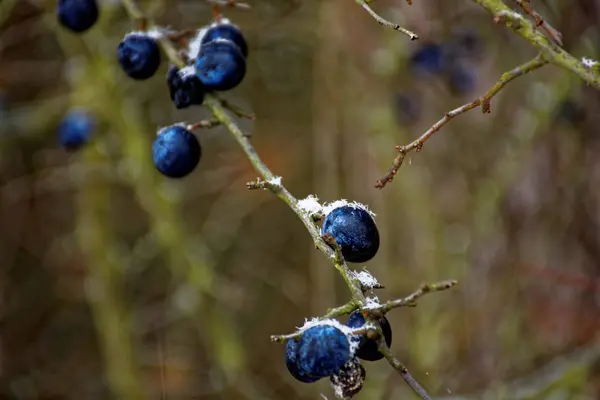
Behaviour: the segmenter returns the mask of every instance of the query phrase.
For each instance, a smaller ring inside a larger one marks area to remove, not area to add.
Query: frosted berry
[[[297,362],[297,358],[298,342],[294,339],[290,339],[286,344],[286,365],[288,370],[293,377],[299,381],[305,383],[310,383],[315,382],[322,378],[307,375],[298,369]]]
[[[59,0],[56,9],[56,15],[59,22],[62,26],[74,32],[79,33],[86,31],[96,23],[99,13],[96,0]]]
[[[166,77],[171,100],[175,105],[177,109],[181,109],[186,108],[193,104],[198,105],[202,105],[204,98],[205,90],[199,78],[194,74],[181,75],[180,70],[175,66],[171,66],[168,71]]]
[[[338,398],[350,398],[359,393],[363,386],[366,376],[366,371],[357,358],[353,358],[346,364],[335,374],[334,374],[329,378]]]
[[[238,47],[244,58],[247,58],[248,54],[248,45],[240,29],[236,26],[227,22],[220,23],[216,23],[209,27],[206,32],[205,32],[201,42],[204,45],[217,39],[222,39],[231,41]]]
[[[232,89],[241,83],[246,73],[246,62],[239,48],[229,40],[218,39],[202,46],[195,62],[196,71],[197,75],[204,86],[207,90],[224,91]]]
[[[358,358],[369,361],[376,361],[382,359],[383,355],[379,352],[377,340],[372,339],[368,339],[363,335],[358,338],[354,337],[350,340],[359,340],[360,342],[356,355]],[[365,319],[361,312],[357,310],[350,315],[346,323],[346,325],[352,328],[357,329],[361,327],[365,324]],[[388,347],[392,344],[392,332],[390,324],[386,317],[380,317],[378,321],[384,336],[385,341]]]
[[[95,127],[95,119],[90,114],[83,110],[74,110],[67,114],[59,126],[58,135],[60,145],[64,148],[72,151],[78,149],[90,141]]]
[[[161,60],[160,51],[155,39],[142,34],[128,34],[125,38],[118,46],[117,51],[118,60],[124,72],[130,77],[137,80],[144,80],[153,76],[159,68]]]
[[[332,235],[337,243],[340,247],[345,260],[349,262],[360,263],[368,261],[375,256],[379,248],[380,241],[378,229],[372,216],[363,208],[346,205],[335,209],[328,214],[325,219],[322,228],[322,235],[328,233]]]
[[[326,377],[338,372],[350,359],[350,344],[348,338],[344,332],[333,326],[324,324],[314,326],[304,331],[298,343],[296,364],[300,373],[306,376],[319,377]]]
[[[193,133],[181,126],[174,125],[161,130],[157,136],[153,144],[153,160],[156,167],[163,175],[172,178],[180,178],[185,176],[192,172],[198,164],[201,157],[201,146],[198,140]]]

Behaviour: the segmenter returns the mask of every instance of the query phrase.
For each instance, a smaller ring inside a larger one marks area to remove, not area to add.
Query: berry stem
[[[353,0],[360,6],[368,13],[381,25],[401,32],[408,36],[409,36],[410,40],[416,40],[419,38],[418,35],[411,31],[402,27],[398,24],[393,23],[385,19],[378,14],[371,8],[369,4],[373,2],[374,0],[369,1],[365,0]]]

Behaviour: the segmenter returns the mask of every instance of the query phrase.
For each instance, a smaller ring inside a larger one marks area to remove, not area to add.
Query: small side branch
[[[381,305],[381,307],[369,309],[369,313],[375,313],[379,312],[384,314],[395,308],[406,306],[412,307],[416,306],[417,300],[429,293],[444,291],[454,287],[458,282],[455,280],[449,280],[430,284],[424,284],[417,290],[411,294],[401,299],[391,300]]]
[[[533,10],[530,4],[530,0],[515,0],[526,14],[530,16],[534,20],[536,27],[541,27],[548,35],[553,41],[562,46],[562,35],[559,31],[554,28],[543,19],[540,14]]]
[[[416,40],[419,38],[418,35],[411,31],[402,27],[399,25],[391,22],[385,19],[378,14],[370,7],[369,3],[373,3],[373,0],[369,1],[365,0],[353,0],[364,9],[381,25],[385,27],[393,29],[401,32],[408,36],[409,36],[410,40]]]
[[[540,54],[537,57],[503,74],[497,83],[487,92],[483,96],[446,113],[444,116],[417,139],[405,146],[395,146],[398,154],[393,161],[392,166],[386,175],[376,182],[375,187],[380,189],[386,186],[386,184],[392,181],[398,170],[402,165],[407,154],[412,151],[420,152],[425,142],[430,138],[452,119],[457,116],[473,109],[481,105],[483,113],[490,113],[491,109],[490,100],[511,81],[517,78],[541,67],[548,63]]]

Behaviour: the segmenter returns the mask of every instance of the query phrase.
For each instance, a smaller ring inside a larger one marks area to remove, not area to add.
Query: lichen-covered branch
[[[530,5],[530,0],[516,0],[516,1],[526,14],[530,16],[534,21],[536,26],[542,28],[548,35],[553,41],[562,46],[562,34],[542,18],[540,14],[535,11]]]
[[[491,109],[490,100],[510,82],[515,79],[539,68],[549,63],[542,55],[538,55],[537,57],[503,74],[496,84],[482,96],[447,113],[437,122],[418,138],[409,144],[402,146],[396,146],[398,154],[393,161],[392,166],[386,175],[376,182],[375,187],[381,189],[388,183],[392,181],[398,170],[402,165],[407,154],[412,151],[420,152],[425,142],[430,138],[452,119],[457,116],[475,108],[481,106],[483,113],[490,113]]]
[[[599,71],[587,66],[580,60],[574,57],[563,49],[557,44],[547,38],[537,30],[535,24],[531,22],[518,13],[514,11],[500,0],[471,0],[484,8],[495,17],[501,17],[499,20],[516,33],[534,46],[544,57],[544,59],[550,63],[570,71],[577,75],[588,84],[593,87],[600,90],[600,75]]]

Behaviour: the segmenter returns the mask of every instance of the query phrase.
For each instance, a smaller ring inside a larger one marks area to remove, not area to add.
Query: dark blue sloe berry
[[[426,43],[415,51],[410,58],[410,67],[417,73],[423,73],[436,74],[441,73],[444,69],[446,60],[444,47],[440,44],[436,43]]]
[[[155,39],[142,34],[128,34],[125,38],[118,46],[117,53],[119,63],[126,74],[130,77],[137,80],[144,80],[153,76],[159,68],[161,60],[160,51]]]
[[[372,216],[365,210],[359,207],[355,207],[350,205],[346,205],[335,209],[326,216],[322,228],[322,235],[331,234],[340,247],[345,260],[349,262],[360,263],[365,262],[373,258],[376,254],[379,248],[380,241],[378,229]]]
[[[171,66],[167,73],[167,84],[169,89],[170,97],[177,109],[181,109],[186,108],[193,104],[197,105],[201,105],[204,99],[205,91],[201,81],[199,79],[195,74],[190,74],[181,76],[180,71],[176,66]]]
[[[460,61],[456,61],[451,63],[448,73],[448,81],[451,91],[456,94],[467,94],[473,92],[476,87],[476,77],[474,72],[472,71],[474,67]]]
[[[76,150],[88,143],[94,130],[95,124],[95,119],[87,112],[83,110],[74,110],[67,114],[60,124],[58,130],[59,142],[62,147],[71,151]]]
[[[470,58],[479,56],[482,51],[482,44],[476,31],[471,29],[461,29],[453,33],[453,36],[451,40],[452,52],[455,57],[468,57]]]
[[[297,360],[298,342],[294,339],[290,339],[286,344],[286,365],[288,370],[293,377],[299,381],[305,383],[310,383],[315,382],[321,378],[308,375],[300,371],[297,365]]]
[[[196,72],[202,83],[207,90],[225,91],[233,88],[240,84],[244,77],[246,72],[246,62],[239,48],[229,40],[218,39],[202,46],[199,54],[195,62]]]
[[[344,332],[333,326],[324,324],[314,326],[304,331],[299,341],[297,351],[297,366],[300,373],[306,376],[321,377],[326,377],[338,372],[350,359],[350,344],[348,338]]]
[[[201,44],[204,45],[217,39],[224,39],[233,42],[240,50],[244,58],[247,58],[248,54],[248,45],[240,29],[236,26],[230,23],[217,23],[209,27],[202,38]]]
[[[379,351],[377,341],[372,339],[367,339],[364,335],[359,338],[360,342],[356,355],[358,358],[369,361],[376,361],[382,359],[383,355]],[[346,325],[352,328],[357,329],[361,327],[365,324],[365,319],[361,312],[357,310],[350,315],[346,323]],[[378,319],[385,341],[388,347],[392,344],[392,332],[390,324],[386,317],[382,317]],[[351,340],[357,340],[355,337]]]
[[[346,364],[335,374],[330,377],[331,383],[336,391],[336,395],[341,398],[351,398],[360,392],[366,378],[366,371],[357,358],[353,358]]]
[[[571,99],[566,99],[559,104],[557,110],[556,117],[559,122],[575,125],[579,124],[585,120],[586,115],[584,107],[580,103],[575,100]]]
[[[198,140],[193,133],[181,126],[174,125],[163,129],[157,136],[153,144],[153,160],[156,167],[163,175],[172,178],[180,178],[185,176],[192,172],[198,164],[201,157],[201,146]]]
[[[59,22],[62,26],[74,32],[79,33],[86,31],[96,23],[99,14],[96,0],[59,0],[56,9],[56,15]]]

